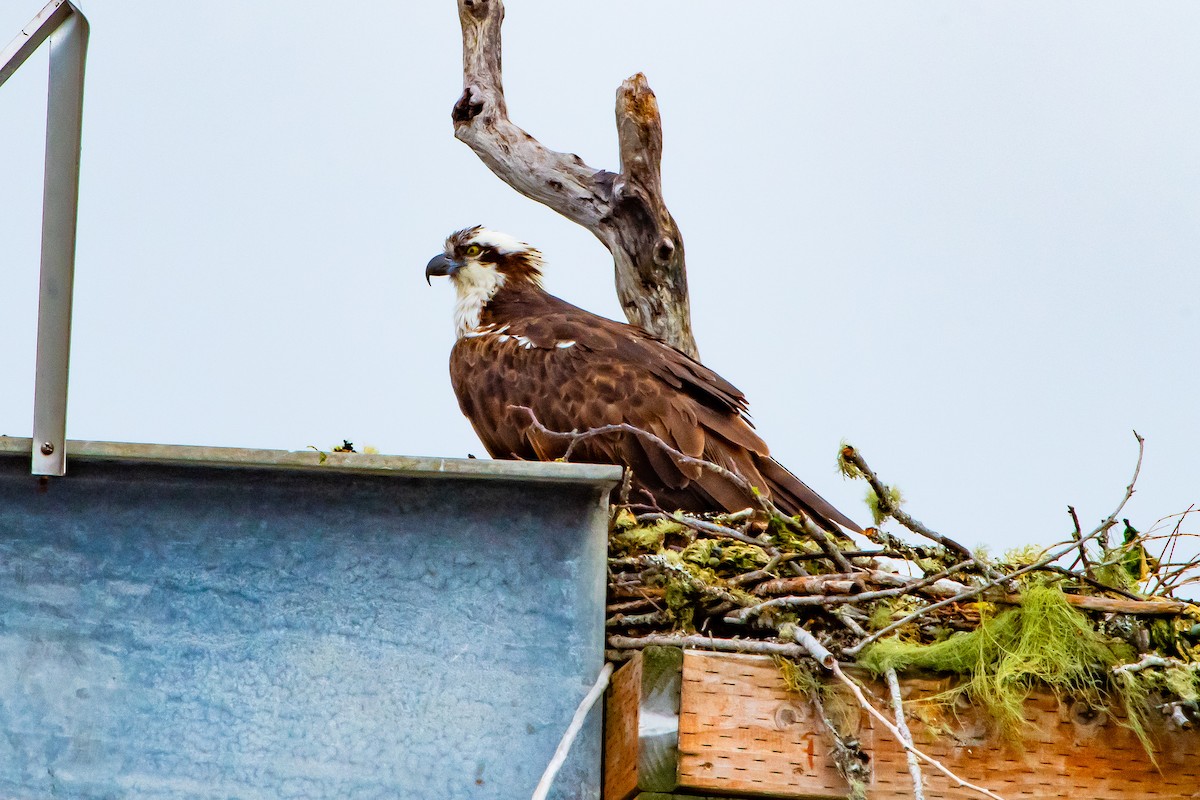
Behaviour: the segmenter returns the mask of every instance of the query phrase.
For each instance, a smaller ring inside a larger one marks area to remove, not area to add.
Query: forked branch
[[[498,177],[520,193],[543,204],[593,232],[613,255],[618,298],[629,321],[656,335],[695,358],[698,354],[692,333],[682,237],[663,200],[661,176],[662,130],[657,101],[644,76],[640,73],[624,81],[616,93],[616,118],[621,165],[619,174],[587,166],[577,155],[550,150],[508,118],[502,82],[501,57],[501,27],[505,12],[502,0],[457,0],[463,38],[463,92],[452,112],[456,138],[468,145]]]

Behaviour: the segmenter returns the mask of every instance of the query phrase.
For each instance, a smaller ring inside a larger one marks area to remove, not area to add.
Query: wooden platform
[[[808,699],[786,692],[778,668],[769,657],[650,648],[615,673],[606,711],[605,800],[682,800],[689,797],[847,798],[850,788],[834,767],[830,754],[832,740]],[[917,746],[969,781],[986,787],[1005,798],[1085,798],[1093,800],[1200,798],[1200,732],[1158,729],[1151,732],[1160,747],[1157,769],[1135,736],[1104,711],[1039,693],[1025,705],[1029,727],[1023,751],[1001,741],[987,717],[969,706],[937,723],[944,729],[934,732],[910,717],[909,722]],[[903,749],[865,713],[859,714],[857,735],[873,764],[868,796],[872,800],[912,798],[912,788]],[[931,768],[923,769],[928,800],[978,798],[979,794],[955,786]],[[948,687],[948,682],[930,679],[904,682],[905,700],[924,698]],[[884,684],[866,682],[876,706],[891,713]]]

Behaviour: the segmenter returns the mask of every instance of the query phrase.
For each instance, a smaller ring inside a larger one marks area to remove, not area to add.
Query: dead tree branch
[[[1085,595],[1064,594],[1067,603],[1083,610],[1112,614],[1125,614],[1143,617],[1174,617],[1185,613],[1190,606],[1189,602],[1158,600],[1138,600],[1118,599]],[[1007,604],[1018,605],[1022,603],[1021,595],[1007,594],[1000,600]]]
[[[869,601],[914,593],[955,573],[973,566],[976,562],[973,558],[925,578],[894,588],[854,594],[789,596],[776,598],[756,605],[743,608],[727,617],[726,621],[735,624],[743,624],[752,617],[772,609],[812,606],[830,607],[835,605],[864,603]]]
[[[663,200],[661,180],[662,130],[657,101],[642,73],[625,80],[617,91],[616,116],[621,168],[618,174],[590,167],[576,155],[550,150],[508,118],[501,73],[501,28],[505,12],[503,0],[457,0],[463,39],[463,92],[452,111],[455,133],[500,179],[525,196],[543,204],[591,231],[612,252],[618,297],[628,319],[693,357],[699,357],[691,329],[683,240]]]
[[[1079,553],[1077,560],[1071,564],[1072,570],[1076,563],[1082,562],[1084,573],[1090,581],[1094,579],[1094,573],[1092,565],[1088,556],[1086,548],[1081,542],[1078,547]],[[1073,506],[1067,505],[1068,512],[1072,519],[1074,527],[1073,534],[1072,534],[1077,542],[1083,535],[1077,513]]]
[[[850,466],[849,473],[854,473],[866,479],[877,499],[879,512],[891,517],[909,530],[935,542],[950,551],[977,564],[990,577],[994,578],[999,574],[976,559],[971,550],[958,542],[934,531],[915,519],[894,502],[888,489],[855,448],[847,444],[843,446],[840,454],[843,461]]]
[[[807,651],[797,644],[741,639],[721,639],[695,634],[691,635],[677,634],[652,634],[640,637],[629,637],[614,635],[608,636],[608,642],[611,647],[621,650],[636,650],[651,646],[659,646],[766,655],[776,655],[793,658],[800,658],[807,655]]]

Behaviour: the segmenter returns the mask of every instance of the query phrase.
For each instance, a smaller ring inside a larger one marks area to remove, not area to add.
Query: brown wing
[[[857,530],[856,526],[769,457],[768,448],[745,417],[746,401],[740,391],[703,365],[637,328],[598,317],[544,294],[547,300],[541,308],[497,309],[487,319],[491,332],[458,340],[451,355],[451,378],[462,409],[492,457],[550,461],[563,456],[570,441],[536,431],[522,407],[530,409],[547,429],[569,433],[623,422],[653,434],[684,455],[707,459],[741,475],[752,485],[772,495],[789,514],[805,511],[831,530],[830,518]],[[642,436],[617,432],[578,441],[570,460],[628,465],[638,485],[651,492],[661,506],[692,511],[736,510],[750,505],[750,498],[728,479],[680,460]]]

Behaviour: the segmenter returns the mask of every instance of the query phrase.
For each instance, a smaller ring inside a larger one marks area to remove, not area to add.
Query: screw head
[[[53,454],[55,449],[54,444],[50,442],[44,442],[41,446],[40,450],[43,454],[48,456]]]

